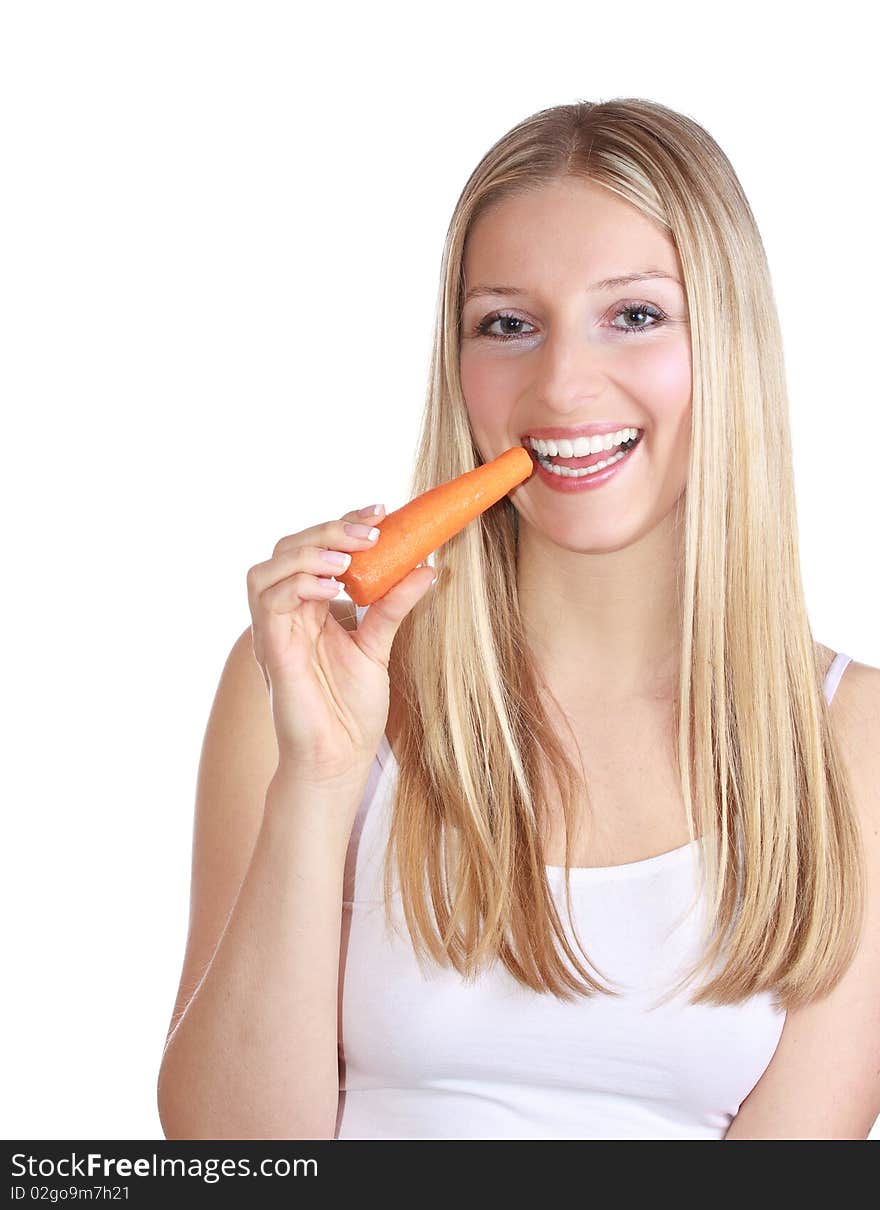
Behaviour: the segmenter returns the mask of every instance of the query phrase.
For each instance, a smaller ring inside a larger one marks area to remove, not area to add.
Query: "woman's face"
[[[667,516],[684,491],[688,464],[692,378],[689,327],[681,267],[673,243],[658,226],[609,190],[585,180],[568,178],[498,203],[479,218],[469,233],[464,256],[465,297],[460,340],[460,376],[473,432],[484,461],[492,459],[536,429],[577,427],[588,423],[642,429],[639,444],[606,483],[586,491],[560,492],[547,485],[536,472],[510,496],[523,520],[570,549],[601,552],[628,546]],[[614,286],[596,283],[650,270],[667,275]]]

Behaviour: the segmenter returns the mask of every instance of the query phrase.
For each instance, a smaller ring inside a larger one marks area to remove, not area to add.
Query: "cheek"
[[[469,356],[466,351],[460,355],[459,371],[462,391],[472,423],[475,427],[484,428],[504,419],[503,401],[517,396],[517,373],[512,359]]]
[[[648,403],[649,412],[658,428],[654,453],[668,490],[676,497],[683,491],[687,478],[690,448],[692,378],[690,346],[683,343],[660,350],[651,368],[650,394],[646,392],[641,395]]]
[[[691,403],[692,383],[690,347],[682,342],[653,350],[653,356],[646,359],[640,369],[640,382],[639,397],[645,401],[649,409],[660,421],[676,423],[688,415]]]

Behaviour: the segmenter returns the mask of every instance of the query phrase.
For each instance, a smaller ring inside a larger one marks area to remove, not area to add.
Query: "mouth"
[[[630,427],[611,433],[571,440],[559,439],[539,439],[527,434],[522,437],[522,443],[534,461],[544,469],[565,477],[581,477],[594,475],[620,461],[641,442],[644,430]]]

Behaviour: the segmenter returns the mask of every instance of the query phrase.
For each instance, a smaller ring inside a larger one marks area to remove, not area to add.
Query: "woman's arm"
[[[158,1109],[165,1137],[182,1139],[287,1138],[334,1138],[338,1100],[337,997],[344,867],[348,840],[331,821],[354,815],[303,791],[290,776],[276,771],[277,748],[265,684],[246,631],[234,646],[223,672],[207,729],[199,769],[193,849],[190,925],[182,976],[158,1080]]]
[[[765,1072],[743,1103],[725,1136],[726,1140],[749,1139],[866,1140],[880,1112],[880,669],[852,662],[833,699],[831,715],[851,784],[864,842],[868,886],[863,934],[853,963],[833,991],[822,1000],[788,1013],[777,1049]]]

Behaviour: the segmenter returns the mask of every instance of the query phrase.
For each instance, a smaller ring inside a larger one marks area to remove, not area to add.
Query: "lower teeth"
[[[625,457],[629,450],[622,450],[610,458],[586,468],[572,468],[557,466],[539,454],[536,455],[541,466],[552,473],[562,477],[586,477],[607,468]]]

